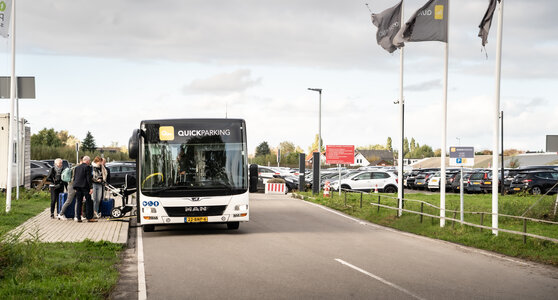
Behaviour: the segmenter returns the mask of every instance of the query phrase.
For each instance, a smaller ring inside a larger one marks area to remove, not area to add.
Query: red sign
[[[331,164],[354,164],[354,145],[326,145],[326,163]]]

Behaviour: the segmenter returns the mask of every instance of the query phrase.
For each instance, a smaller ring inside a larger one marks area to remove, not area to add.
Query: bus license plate
[[[186,223],[195,223],[208,222],[208,217],[186,217],[185,220]]]

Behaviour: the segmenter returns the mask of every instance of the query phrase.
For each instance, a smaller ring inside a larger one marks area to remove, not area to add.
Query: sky
[[[126,146],[133,129],[139,127],[141,120],[168,118],[239,118],[246,119],[250,154],[264,140],[273,148],[287,140],[307,151],[318,132],[318,94],[307,88],[322,88],[322,138],[325,145],[357,145],[384,144],[390,136],[396,149],[400,143],[399,107],[393,103],[399,99],[399,51],[390,54],[376,44],[376,34],[366,2],[373,12],[381,12],[399,1],[331,0],[219,0],[97,1],[75,0],[16,0],[16,75],[36,77],[36,99],[21,99],[20,114],[29,121],[33,134],[44,128],[68,131],[81,140],[90,130],[99,146],[115,143]],[[505,1],[502,56],[501,109],[504,113],[504,147],[535,151],[545,150],[546,134],[558,134],[558,108],[553,97],[558,93],[558,25],[554,20],[558,2],[549,0]],[[478,26],[488,5],[488,0],[450,1],[447,146],[473,146],[477,149],[492,149],[495,98],[496,16],[484,52],[478,33]],[[404,66],[405,136],[438,149],[442,143],[444,44],[440,42],[406,43]],[[11,39],[0,38],[0,73],[11,76]],[[427,0],[407,0],[403,9],[407,20]],[[10,112],[9,100],[1,99],[0,113]]]

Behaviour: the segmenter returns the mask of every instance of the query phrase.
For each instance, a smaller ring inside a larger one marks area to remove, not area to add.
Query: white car
[[[431,176],[428,182],[428,189],[431,191],[438,191],[440,188],[441,175],[440,172],[436,172],[435,174]]]
[[[355,173],[342,179],[340,183],[337,181],[333,182],[331,186],[333,190],[338,190],[340,185],[341,189],[355,190],[367,192],[372,192],[376,189],[381,192],[389,193],[393,193],[397,192],[397,176],[393,173],[381,171],[364,171]]]

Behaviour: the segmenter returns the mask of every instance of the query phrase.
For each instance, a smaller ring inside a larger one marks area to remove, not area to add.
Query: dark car
[[[43,162],[49,165],[49,167],[53,167],[54,165],[54,159],[49,159],[47,160],[41,160],[41,162]],[[66,160],[62,160],[62,166],[63,170],[65,168],[71,167],[71,164]]]
[[[558,172],[551,170],[535,170],[533,171],[524,171],[517,174],[512,181],[510,185],[509,193],[515,193],[525,191],[535,195],[543,194],[548,193],[554,193],[558,192]]]
[[[464,186],[466,192],[469,193],[478,193],[485,192],[485,189],[481,188],[481,185],[485,184],[483,185],[491,184],[491,179],[489,179],[489,174],[492,172],[488,170],[479,170],[472,173],[468,180],[466,189]]]
[[[31,186],[32,188],[36,188],[42,183],[43,179],[47,177],[50,171],[51,167],[47,162],[41,161],[32,160],[31,162],[30,160],[30,172]],[[49,185],[44,185],[47,186]]]
[[[451,179],[451,183],[450,187],[453,192],[459,192],[461,187],[460,188],[461,182],[460,184],[461,176],[461,172],[454,174],[453,178]],[[468,181],[472,173],[473,172],[464,172],[463,175],[463,185],[464,191],[466,191],[468,183]]]
[[[136,166],[135,162],[112,162],[105,165],[110,171],[110,177],[109,184],[117,188],[120,188],[124,186],[126,181],[126,175],[129,175],[128,180],[135,179],[136,175]],[[135,186],[135,182],[128,182],[128,186]]]
[[[415,177],[414,187],[417,189],[427,189],[428,185],[428,182],[430,178],[431,177],[436,173],[434,172],[422,172]]]

